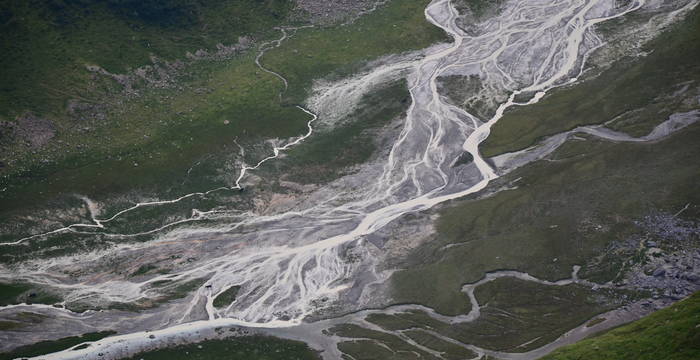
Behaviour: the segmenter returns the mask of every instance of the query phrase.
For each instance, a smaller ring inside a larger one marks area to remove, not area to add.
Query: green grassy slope
[[[287,97],[290,102],[302,102],[310,88],[312,79],[333,74],[341,76],[352,73],[358,66],[383,55],[400,53],[412,49],[420,49],[438,41],[449,41],[444,32],[426,21],[423,10],[430,1],[393,0],[373,13],[361,18],[350,26],[341,26],[330,29],[315,28],[299,30],[298,35],[285,42],[282,46],[271,51],[263,60],[263,65],[283,74],[291,82]]]
[[[260,336],[246,336],[220,340],[210,340],[198,344],[177,346],[175,347],[142,353],[130,358],[136,360],[142,359],[147,360],[315,360],[320,358],[318,354],[300,342]]]
[[[38,356],[67,349],[84,342],[92,341],[96,341],[116,333],[112,331],[104,331],[102,332],[89,333],[78,336],[73,336],[51,341],[44,341],[32,345],[24,346],[15,349],[10,352],[0,354],[0,360],[8,360],[20,358],[24,358]]]
[[[53,304],[61,301],[61,298],[54,294],[39,287],[34,287],[28,284],[20,283],[6,284],[0,282],[0,306],[4,306],[14,304],[26,303],[49,304]]]
[[[271,164],[275,171],[289,175],[287,179],[302,183],[320,183],[336,179],[344,174],[343,170],[366,161],[376,152],[376,145],[370,140],[377,130],[403,114],[410,105],[410,95],[404,80],[386,84],[362,97],[361,104],[347,118],[342,120],[340,125],[335,127],[329,131],[321,132],[310,138],[304,143],[290,150],[287,158]]]
[[[548,161],[539,161],[508,175],[501,184],[511,188],[485,198],[460,200],[440,210],[436,234],[398,263],[400,270],[391,277],[394,302],[424,304],[443,314],[466,314],[470,309],[469,299],[461,290],[463,284],[478,281],[486,272],[506,269],[525,271],[541,279],[556,280],[570,277],[574,264],[583,266],[578,276],[601,283],[616,279],[625,267],[646,262],[645,258],[638,255],[641,240],[653,240],[665,251],[685,245],[653,235],[638,223],[650,214],[674,214],[686,204],[700,201],[693,185],[700,171],[693,160],[700,155],[697,139],[700,134],[700,126],[697,124],[660,142],[643,144],[613,143],[592,138],[570,141],[552,155]],[[549,343],[568,330],[588,321],[598,313],[618,307],[645,294],[594,289],[581,285],[547,286],[505,277],[485,284],[475,290],[476,299],[482,307],[480,317],[472,323],[446,324],[418,311],[395,314],[372,314],[366,320],[388,330],[428,329],[462,342],[490,349],[512,352],[524,352]],[[677,216],[685,219],[697,219],[699,207],[693,206]],[[355,342],[344,350],[354,356],[362,353]],[[389,342],[379,339],[392,348],[395,340]],[[604,359],[626,359],[613,356]]]
[[[65,84],[57,101],[23,95],[15,88],[6,92],[53,110],[38,113],[53,121],[57,129],[55,138],[42,149],[32,149],[16,141],[0,157],[5,166],[1,168],[0,199],[5,211],[47,199],[61,193],[76,192],[97,197],[141,186],[164,188],[163,182],[181,176],[195,162],[208,154],[223,154],[237,152],[233,139],[250,143],[268,138],[293,136],[303,133],[308,116],[290,105],[303,100],[313,79],[330,75],[343,76],[365,63],[382,55],[423,48],[435,42],[447,40],[444,33],[424,20],[422,9],[429,1],[395,0],[350,25],[318,29],[305,29],[263,57],[263,63],[290,78],[290,89],[284,103],[279,103],[278,93],[283,88],[279,79],[256,68],[253,62],[256,52],[252,50],[227,61],[204,61],[194,63],[177,79],[179,86],[172,88],[143,88],[137,98],[124,98],[119,95],[103,98],[106,119],[78,125],[61,113],[67,98],[96,96],[96,85],[115,86],[111,80],[90,80],[83,64],[91,62],[118,72],[128,67],[111,66],[100,58],[81,57],[69,60],[71,71],[64,71],[55,60],[45,64],[29,64],[27,69],[54,68],[48,75],[59,84]],[[182,55],[191,47],[177,47],[189,37],[162,25],[151,33],[145,24],[132,32],[130,22],[98,6],[81,21],[103,24],[106,17],[119,24],[95,28],[71,26],[74,32],[53,40],[66,46],[75,40],[80,51],[101,53],[96,44],[115,44],[110,41],[100,41],[97,37],[115,38],[117,42],[138,35],[152,44],[163,33],[168,34],[165,48]],[[264,7],[261,22],[232,30],[221,24],[213,34],[204,33],[202,37],[215,39],[217,34],[225,34],[228,39],[245,31],[256,31],[261,38],[276,38],[280,33],[266,31],[281,15]],[[222,0],[203,7],[198,25],[191,29],[193,33],[209,24],[237,14],[240,10],[216,8],[230,3]],[[174,193],[204,189],[200,182],[189,189],[175,188]],[[136,58],[117,62],[133,67],[140,64]],[[6,116],[14,116],[19,112],[6,105]],[[7,76],[30,71],[3,72]],[[59,49],[49,48],[51,54],[64,52]],[[31,58],[44,59],[49,57],[32,54]],[[132,48],[112,51],[128,53]],[[105,56],[113,60],[114,56],[107,51]],[[94,84],[83,89],[83,84]]]
[[[516,109],[506,113],[493,128],[489,137],[482,144],[480,149],[486,157],[525,148],[536,143],[541,138],[571,129],[581,125],[601,123],[634,110],[643,109],[625,118],[618,129],[638,136],[645,135],[658,123],[674,112],[683,110],[683,96],[662,97],[680,89],[682,84],[692,83],[695,87],[700,79],[700,31],[700,9],[696,8],[685,20],[676,24],[645,46],[646,56],[622,59],[596,77],[573,86],[553,91],[537,104]]]
[[[481,307],[479,318],[472,322],[448,324],[432,318],[420,311],[409,312],[390,315],[384,314],[371,314],[367,320],[387,330],[400,330],[433,331],[454,340],[492,350],[515,352],[523,352],[540,347],[554,340],[566,331],[583,323],[597,314],[624,304],[629,293],[612,290],[600,290],[596,291],[581,285],[549,286],[511,278],[501,278],[482,285],[475,290],[475,296]]]
[[[272,28],[286,20],[292,5],[286,1],[215,0],[210,2],[183,0],[156,2],[83,0],[76,2],[51,1],[5,2],[0,6],[3,19],[0,59],[0,122],[15,123],[17,116],[29,111],[51,122],[56,130],[54,138],[46,145],[38,149],[27,145],[4,126],[0,132],[0,181],[2,210],[8,210],[65,192],[76,191],[92,194],[106,189],[117,193],[136,184],[152,183],[180,174],[190,166],[192,161],[246,130],[263,136],[291,136],[298,133],[307,117],[292,110],[280,108],[273,100],[281,86],[276,78],[257,74],[252,61],[253,54],[239,56],[229,62],[199,62],[185,68],[177,79],[180,87],[152,88],[141,82],[134,84],[135,95],[122,93],[122,86],[105,76],[90,73],[85,66],[98,65],[111,72],[123,74],[138,67],[151,64],[150,56],[155,56],[166,61],[186,60],[184,54],[204,48],[211,51],[219,43],[229,45],[237,42],[239,36],[250,34],[263,38],[278,35]],[[86,116],[72,114],[70,108],[73,102],[97,109],[102,117],[88,111]],[[230,127],[225,127],[222,120],[237,111]],[[242,90],[231,96],[234,81]]]
[[[700,293],[695,293],[691,297],[630,324],[616,328],[605,333],[562,348],[542,358],[542,360],[610,360],[628,359],[643,360],[688,360],[700,358]]]
[[[161,359],[174,360],[184,359],[219,360],[278,360],[286,359],[295,360],[312,360],[319,359],[318,355],[304,344],[299,342],[260,336],[251,336],[222,340],[210,340],[196,344],[179,346],[171,348],[147,352],[137,355],[132,359],[157,360]],[[96,341],[107,336],[114,334],[114,332],[105,331],[60,339],[53,341],[46,341],[31,345],[21,347],[7,353],[0,354],[0,360],[8,360],[18,358],[31,357],[64,350],[81,343],[91,341]]]
[[[553,280],[569,277],[573,265],[582,265],[606,250],[611,243],[633,237],[640,231],[634,222],[653,211],[676,212],[686,204],[700,201],[694,185],[699,172],[695,159],[700,155],[698,140],[700,126],[694,126],[659,143],[649,144],[612,143],[598,140],[572,141],[556,152],[551,161],[540,161],[510,174],[506,180],[520,179],[512,185],[517,187],[484,199],[455,201],[454,205],[440,211],[436,237],[415,250],[399,272],[394,273],[393,280],[396,302],[425,304],[444,314],[460,314],[469,310],[468,298],[460,292],[461,284],[478,281],[485,272],[502,269],[514,269],[528,272],[537,277]],[[582,275],[601,282],[612,280],[630,254],[614,252],[599,265],[582,268]],[[687,211],[683,215],[692,218],[696,211]],[[457,243],[448,250],[444,246]]]
[[[4,1],[0,7],[0,31],[3,35],[0,42],[0,116],[11,118],[29,109],[43,115],[61,115],[65,102],[74,97],[92,98],[91,89],[86,88],[87,83],[85,65],[98,65],[113,73],[125,73],[128,69],[150,64],[152,55],[171,60],[182,58],[187,51],[193,52],[201,48],[212,48],[218,43],[230,44],[237,41],[238,36],[268,30],[282,21],[291,9],[292,3],[282,0],[255,1],[251,0],[216,0],[212,1],[190,0],[141,1],[125,0],[89,0],[71,1],[55,0],[43,1]]]

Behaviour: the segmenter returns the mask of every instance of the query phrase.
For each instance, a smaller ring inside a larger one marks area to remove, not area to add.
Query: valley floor
[[[0,89],[0,176],[0,359],[389,359],[693,359],[699,356],[700,202],[697,185],[700,151],[700,12],[697,0],[564,0],[555,4],[534,0],[335,1],[352,15],[342,16],[313,1],[239,5],[223,0],[186,9],[205,24],[162,24],[154,18],[124,18],[118,5],[96,4],[38,11],[18,5],[0,7],[3,31],[31,24],[44,26],[58,39],[47,51],[58,54],[57,43],[71,48],[74,56],[60,64],[49,58],[25,66],[41,69],[60,65],[64,72],[46,82],[62,89],[43,99],[32,88]],[[154,41],[149,65],[141,42],[121,44],[135,53],[117,65],[89,52],[89,42],[111,30]],[[234,28],[217,11],[245,13]],[[234,45],[210,44],[220,34],[236,34]],[[38,60],[37,49],[13,45],[12,50]],[[186,59],[170,51],[180,43],[189,45]],[[167,16],[180,15],[180,2],[173,0]],[[10,84],[21,84],[16,74],[3,74]]]

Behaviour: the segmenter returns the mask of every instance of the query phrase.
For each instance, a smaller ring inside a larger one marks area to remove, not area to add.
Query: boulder
[[[664,268],[660,267],[656,269],[655,269],[652,275],[655,277],[664,277],[666,273],[666,271]]]

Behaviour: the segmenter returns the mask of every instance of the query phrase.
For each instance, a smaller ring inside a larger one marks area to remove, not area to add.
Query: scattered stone
[[[666,272],[667,271],[663,268],[658,268],[656,269],[655,269],[652,275],[655,277],[661,277],[665,276]]]
[[[318,24],[330,24],[350,20],[359,15],[372,9],[380,1],[374,0],[297,0],[297,8],[303,12],[309,15],[311,22]]]
[[[56,134],[56,129],[52,121],[48,119],[40,117],[31,112],[27,112],[16,118],[16,125],[13,129],[15,135],[26,142],[31,148],[35,150],[40,148],[47,144]]]
[[[149,336],[150,339],[155,339],[156,336],[152,334],[150,335]]]

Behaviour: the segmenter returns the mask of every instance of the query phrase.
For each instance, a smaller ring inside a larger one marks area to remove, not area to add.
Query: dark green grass
[[[442,357],[446,360],[451,360],[472,359],[476,357],[476,354],[470,350],[442,339],[423,331],[417,330],[410,330],[403,333],[417,343],[421,345],[440,352],[442,353]]]
[[[61,301],[60,297],[50,292],[25,283],[0,283],[0,306],[23,303],[49,304],[53,304]]]
[[[0,254],[0,261],[4,262],[19,261],[40,257],[52,257],[65,256],[78,251],[88,252],[100,249],[106,249],[109,245],[105,242],[105,238],[91,234],[81,234],[63,233],[48,238],[40,243],[20,246],[7,246]],[[4,238],[9,240],[16,239],[12,234],[6,234]]]
[[[481,316],[473,323],[456,325],[442,330],[445,334],[461,341],[490,349],[513,352],[523,352],[537,348],[553,341],[568,330],[582,324],[597,314],[620,306],[633,298],[632,294],[627,294],[613,290],[592,290],[588,287],[577,285],[569,285],[560,287],[543,285],[511,278],[503,278],[483,285],[476,290],[475,294],[479,303],[483,306]]]
[[[468,299],[460,292],[461,284],[478,281],[485,272],[502,269],[514,269],[528,272],[540,278],[552,280],[570,277],[573,265],[585,265],[594,257],[606,251],[611,243],[634,237],[640,231],[635,222],[652,211],[675,213],[689,202],[694,204],[699,201],[695,184],[700,172],[696,160],[700,155],[697,139],[700,134],[700,127],[696,125],[659,143],[649,144],[618,144],[594,140],[569,142],[554,154],[555,162],[541,161],[530,165],[508,176],[504,181],[520,178],[515,189],[502,191],[493,196],[478,200],[461,200],[440,211],[436,237],[415,250],[401,266],[404,270],[395,273],[392,279],[396,303],[422,303],[446,314],[466,313],[469,309]],[[612,263],[582,268],[582,275],[602,282],[614,279],[622,264]],[[629,260],[628,255],[622,253],[609,259]],[[687,210],[683,216],[697,216]],[[459,244],[448,249],[442,248],[449,244]]]
[[[601,123],[637,109],[643,110],[627,118],[617,130],[628,131],[634,135],[645,135],[655,126],[681,107],[682,97],[663,97],[674,93],[682,82],[694,81],[696,86],[700,78],[700,30],[700,10],[695,9],[685,20],[676,24],[649,43],[645,49],[649,55],[632,59],[628,58],[622,59],[593,79],[588,79],[577,85],[553,91],[537,104],[510,111],[494,126],[490,135],[480,148],[486,157],[529,147],[544,137],[565,131],[581,125]]]
[[[376,131],[398,117],[404,114],[410,103],[410,96],[404,80],[386,85],[365,95],[357,108],[345,119],[340,120],[341,125],[324,132],[320,132],[289,152],[287,157],[274,165],[279,164],[276,171],[288,174],[287,179],[304,183],[323,183],[337,178],[343,175],[344,171],[355,165],[366,162],[377,150],[375,137]]]
[[[130,276],[137,276],[144,275],[154,270],[158,269],[158,267],[152,264],[145,264],[141,266],[137,269],[137,270],[130,274]]]
[[[524,352],[544,345],[554,340],[567,331],[585,322],[595,315],[619,306],[636,298],[635,294],[611,290],[593,290],[582,285],[549,286],[512,278],[501,278],[483,285],[476,289],[475,295],[482,308],[480,318],[468,323],[447,324],[431,318],[427,314],[418,311],[393,315],[377,314],[369,316],[367,320],[386,329],[395,330],[410,330],[407,334],[419,342],[424,341],[425,345],[439,351],[445,351],[449,348],[454,355],[459,348],[428,335],[418,329],[425,329],[435,331],[449,338],[488,349],[512,352]]]
[[[385,332],[367,329],[353,324],[343,324],[335,326],[328,331],[331,333],[343,337],[348,338],[349,341],[345,341],[338,344],[338,349],[344,353],[349,355],[356,359],[420,359],[435,359],[437,358],[424,351],[406,342],[397,336]],[[376,343],[386,345],[394,351],[392,352]],[[368,341],[363,339],[371,339],[375,341]],[[351,340],[354,338],[359,340]]]
[[[182,89],[146,90],[144,96],[109,107],[106,125],[96,126],[88,135],[69,131],[59,131],[55,142],[34,155],[25,149],[17,152],[13,164],[4,168],[3,191],[0,195],[2,210],[9,211],[53,198],[58,194],[75,192],[101,198],[135,188],[161,193],[170,189],[175,194],[189,191],[206,190],[205,186],[222,184],[221,179],[213,181],[210,176],[200,176],[198,182],[188,182],[186,187],[172,187],[171,179],[181,179],[192,164],[207,155],[232,154],[238,151],[232,141],[237,138],[249,145],[266,138],[295,136],[303,133],[309,116],[290,105],[303,100],[313,79],[330,75],[341,76],[347,75],[366,62],[386,54],[423,48],[435,42],[446,40],[444,33],[423,19],[422,7],[429,1],[394,0],[388,5],[348,26],[302,30],[279,48],[265,55],[262,62],[290,78],[290,88],[286,104],[279,104],[278,95],[283,86],[278,79],[257,69],[253,62],[254,52],[226,62],[204,62],[193,65]],[[204,93],[196,92],[202,88],[210,89]]]
[[[286,100],[295,103],[303,101],[308,93],[313,79],[333,75],[338,77],[352,74],[360,65],[384,55],[394,54],[423,48],[440,41],[450,41],[444,32],[426,21],[423,10],[430,1],[420,0],[393,0],[369,15],[362,17],[350,26],[341,26],[328,29],[320,28],[302,29],[280,47],[269,52],[263,59],[263,65],[285,75],[291,84],[286,96]]]
[[[152,351],[139,354],[130,359],[136,360],[225,360],[303,360],[320,359],[317,353],[301,342],[260,336],[246,336],[220,340],[211,340],[191,345],[186,345],[165,349]]]
[[[54,0],[5,1],[0,5],[2,38],[0,46],[0,115],[10,119],[28,109],[43,114],[61,116],[66,100],[73,98],[95,99],[87,84],[88,76],[84,66],[95,64],[117,74],[150,63],[150,56],[154,55],[169,60],[182,58],[187,51],[193,52],[201,48],[212,48],[218,43],[230,44],[237,41],[238,36],[268,30],[283,20],[292,7],[291,2],[280,0],[257,1],[247,0],[182,1],[178,0],[140,2],[136,1],[106,1],[92,0],[70,1]],[[168,3],[173,6],[157,6]]]
[[[700,302],[700,293],[695,293],[691,297],[630,324],[614,329],[602,334],[562,348],[555,351],[551,354],[542,358],[542,360],[614,360],[621,359],[654,360],[660,359],[671,360],[688,360],[700,358]]]
[[[257,73],[250,55],[225,63],[201,65],[200,76],[204,77],[203,86],[213,89],[211,93],[198,95],[191,88],[180,91],[166,91],[165,100],[156,94],[130,103],[119,113],[112,114],[120,120],[96,130],[95,136],[81,136],[77,141],[85,147],[81,150],[56,149],[59,159],[55,162],[18,168],[7,184],[8,188],[2,195],[5,210],[35,202],[60,193],[76,191],[91,196],[120,193],[138,186],[154,189],[167,185],[169,179],[181,179],[196,160],[210,153],[233,148],[233,139],[244,136],[252,140],[273,137],[290,137],[302,132],[309,117],[298,109],[280,106],[275,97],[282,87],[279,80],[267,74]],[[189,183],[192,188],[202,184]],[[236,88],[226,85],[236,83]]]
[[[213,305],[218,308],[222,308],[226,307],[234,302],[238,293],[240,286],[233,286],[217,296],[213,301]]]
[[[117,333],[113,331],[103,331],[99,332],[89,333],[78,336],[68,337],[56,340],[39,342],[32,345],[22,346],[6,353],[0,354],[0,360],[9,360],[19,358],[25,358],[38,356],[67,349],[84,342],[96,341]]]
[[[29,290],[31,287],[27,285],[19,284],[0,284],[0,304],[5,305],[9,304],[13,304],[19,296]]]

